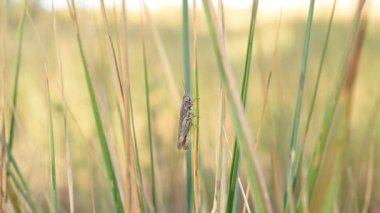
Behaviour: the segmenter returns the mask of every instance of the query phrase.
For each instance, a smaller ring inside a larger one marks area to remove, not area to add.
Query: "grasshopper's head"
[[[193,106],[193,99],[189,96],[191,95],[185,94],[183,97],[183,105],[184,107],[189,109],[190,108]]]

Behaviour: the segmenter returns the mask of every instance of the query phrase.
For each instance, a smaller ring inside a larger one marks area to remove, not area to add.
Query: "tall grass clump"
[[[274,4],[267,8],[268,2],[255,0],[244,8],[231,7],[235,2],[203,0],[201,5],[195,0],[182,0],[173,7],[155,2],[141,0],[138,5],[131,1],[89,1],[85,3],[67,0],[67,9],[54,0],[49,9],[43,1],[0,1],[0,76],[0,212],[7,212],[214,212],[375,212],[379,207],[378,155],[380,98],[378,80],[379,54],[378,41],[380,30],[375,27],[380,21],[373,11],[378,12],[377,3],[361,0],[348,9],[335,0],[325,5],[312,0],[295,9],[289,2]],[[186,112],[187,117],[178,124],[178,112],[183,113],[184,107],[180,105],[182,95],[191,96],[193,108]],[[178,150],[178,140],[186,134],[186,149]]]

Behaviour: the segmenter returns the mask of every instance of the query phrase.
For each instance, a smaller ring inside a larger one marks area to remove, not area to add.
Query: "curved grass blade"
[[[95,121],[100,144],[108,178],[110,182],[110,187],[113,193],[114,203],[115,201],[115,207],[117,212],[124,212],[124,210],[120,192],[115,172],[111,158],[107,140],[105,134],[102,121],[97,103],[95,92],[90,75],[88,68],[86,59],[82,43],[81,34],[80,36],[79,26],[76,13],[75,2],[76,1],[72,0],[71,3],[67,2],[70,7],[70,13],[74,26],[75,26],[77,43],[79,48],[81,58],[87,86],[91,102],[93,114]]]
[[[14,82],[13,93],[12,98],[12,102],[11,121],[10,125],[9,142],[8,144],[10,152],[12,150],[14,138],[15,118],[15,112],[17,105],[18,87],[20,71],[21,63],[21,56],[23,44],[24,27],[25,23],[26,15],[26,4],[25,2],[25,7],[22,15],[21,22],[19,30],[18,45],[16,63],[16,72]]]
[[[246,107],[247,97],[248,92],[249,78],[251,67],[252,61],[253,43],[255,27],[256,18],[259,1],[255,0],[252,5],[251,14],[250,27],[247,46],[246,59],[243,78],[242,82],[241,95],[241,100],[244,108]],[[240,154],[238,142],[238,138],[236,136],[235,138],[233,154],[233,157],[230,174],[228,189],[227,208],[226,207],[227,212],[231,212],[233,209],[235,198],[236,191],[237,187],[237,182],[239,170],[240,160]]]
[[[17,107],[18,86],[19,82],[19,78],[21,66],[21,58],[23,46],[23,41],[24,29],[26,17],[26,10],[27,4],[25,1],[25,4],[20,24],[19,29],[18,45],[16,61],[15,75],[12,96],[12,103],[11,118],[10,125],[9,140],[8,144],[6,148],[7,154],[9,159],[7,167],[7,171],[10,172],[10,164],[12,164],[16,170],[16,174],[22,183],[24,188],[28,191],[27,196],[28,194],[28,200],[32,201],[30,192],[29,187],[24,177],[19,169],[18,165],[12,154],[12,149],[14,141],[15,116],[15,111]],[[31,202],[32,209],[35,209],[35,203]]]
[[[238,137],[238,142],[242,152],[242,155],[246,161],[248,177],[250,183],[253,188],[256,205],[255,206],[255,210],[259,212],[272,212],[272,208],[267,188],[265,183],[263,174],[255,152],[253,149],[253,137],[250,131],[247,119],[245,115],[243,106],[241,102],[235,82],[230,63],[227,57],[226,49],[222,40],[222,34],[220,29],[217,24],[215,12],[209,0],[203,0],[204,9],[208,23],[209,31],[216,56],[217,62],[219,69],[218,69],[222,83],[225,89],[230,104],[234,128]]]

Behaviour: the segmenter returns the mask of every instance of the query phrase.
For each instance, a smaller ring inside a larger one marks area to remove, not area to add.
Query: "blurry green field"
[[[37,205],[45,212],[53,211],[51,188],[51,170],[49,144],[49,119],[45,68],[46,64],[50,86],[55,138],[59,212],[69,212],[66,158],[63,119],[64,103],[61,94],[61,80],[58,60],[55,49],[52,13],[37,9],[29,9],[25,24],[24,40],[22,52],[13,154],[30,186]],[[274,211],[278,212],[283,204],[277,199],[284,192],[276,190],[274,172],[278,173],[282,191],[285,190],[286,179],[289,168],[291,134],[301,63],[307,11],[297,19],[283,11],[279,34],[278,46],[275,46],[280,14],[269,19],[262,17],[258,11],[254,42],[253,62],[248,92],[248,103],[246,109],[252,133],[256,137],[262,114],[268,77],[272,70],[267,103],[257,147],[258,156],[270,194]],[[169,9],[151,13],[154,26],[158,31],[171,68],[170,74],[176,90],[170,87],[170,79],[167,75],[149,24],[145,22],[145,29],[150,91],[153,141],[154,145],[158,212],[184,212],[186,205],[186,178],[185,151],[177,151],[178,124],[180,104],[184,90],[181,9]],[[110,212],[115,207],[105,171],[78,47],[72,22],[68,11],[57,11],[57,46],[62,65],[64,89],[68,112],[67,116],[73,169],[75,210],[79,212]],[[370,117],[380,90],[380,31],[378,19],[369,19],[354,89],[348,141],[343,149],[345,158],[342,169],[341,193],[336,208],[338,212],[361,212],[367,182],[368,156],[371,141],[380,141],[380,124],[377,117]],[[126,165],[120,109],[120,95],[112,57],[100,11],[78,10],[78,16],[85,52],[119,183],[122,183]],[[217,147],[220,140],[221,100],[221,84],[216,60],[203,11],[199,9],[197,22],[200,120],[200,191],[202,212],[209,212],[213,205],[214,188],[217,160]],[[128,15],[128,42],[130,78],[136,133],[147,201],[151,203],[150,165],[139,13],[131,11]],[[328,98],[336,83],[337,74],[348,42],[347,35],[351,27],[351,18],[338,18],[334,20],[314,113],[306,140],[305,155],[302,171],[306,172],[314,147],[319,135]],[[1,99],[6,103],[0,105],[1,118],[4,112],[5,127],[8,138],[12,100],[12,92],[18,42],[18,30],[22,9],[21,5],[10,5],[0,11],[1,29],[0,37]],[[226,44],[237,84],[240,89],[243,75],[250,17],[250,9],[240,11],[227,9],[225,13],[226,27]],[[317,17],[313,23],[309,61],[309,67],[302,110],[300,140],[303,141],[303,134],[328,22],[326,18]],[[380,162],[378,142],[376,143],[374,171],[370,208],[374,213],[380,209],[380,174],[377,168]],[[226,135],[228,143],[225,154],[223,180],[228,182],[234,139],[234,132],[229,111],[227,106]],[[120,23],[120,13],[108,9],[108,17],[117,56],[121,62]],[[338,132],[343,128],[338,121],[341,107],[338,107],[329,138],[329,142],[339,142]],[[333,165],[326,160],[323,165],[323,174],[328,174]],[[240,172],[243,184],[247,185],[246,172],[242,164]],[[241,211],[243,202],[238,189],[237,213]],[[319,185],[324,186],[325,179],[321,178]],[[377,119],[372,126],[368,126],[373,119]],[[23,201],[23,209],[29,209]],[[6,205],[12,210],[9,200]],[[7,25],[5,29],[3,19]]]

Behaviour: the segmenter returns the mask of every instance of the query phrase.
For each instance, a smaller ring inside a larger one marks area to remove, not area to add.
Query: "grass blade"
[[[222,196],[221,187],[223,170],[224,158],[224,154],[223,156],[224,150],[224,138],[225,118],[225,95],[222,90],[221,101],[221,121],[220,130],[219,141],[217,151],[218,149],[217,159],[217,163],[215,179],[215,185],[214,200],[213,207],[211,211],[212,213],[221,212],[222,212],[221,207],[221,194]]]
[[[48,100],[49,116],[49,128],[50,140],[51,168],[52,187],[53,199],[54,212],[57,213],[58,211],[58,200],[57,189],[56,176],[55,157],[55,152],[54,135],[53,120],[52,115],[51,104],[50,95],[49,82],[47,74],[47,68],[45,64],[46,74],[46,78],[47,96]]]
[[[102,121],[96,99],[95,92],[89,72],[85,55],[83,48],[82,41],[79,29],[79,26],[76,14],[75,2],[76,1],[72,0],[72,5],[68,2],[69,5],[71,5],[70,12],[76,31],[76,37],[79,49],[86,81],[87,86],[91,102],[93,114],[95,121],[100,144],[105,165],[107,174],[110,182],[110,187],[113,193],[114,203],[115,201],[115,207],[117,212],[124,212],[123,204],[121,199],[121,195],[120,193],[115,171],[113,166],[107,141],[104,130]]]
[[[327,32],[326,33],[320,61],[318,70],[317,77],[314,88],[312,98],[306,123],[304,136],[304,140],[305,142],[306,138],[309,128],[315,105],[315,103],[317,95],[320,82],[320,79],[324,64],[325,58],[327,52],[327,48],[329,43],[330,34],[335,13],[336,4],[336,0],[334,0],[333,6],[330,15]]]
[[[192,98],[193,87],[192,82],[191,48],[190,34],[189,23],[189,17],[188,0],[182,0],[182,23],[183,45],[184,69],[185,90],[187,94],[189,94]],[[186,151],[186,163],[187,185],[187,212],[193,212],[194,208],[194,184],[192,156],[192,146],[189,146]]]
[[[226,91],[231,109],[233,123],[235,131],[238,136],[238,140],[237,140],[242,151],[242,155],[246,160],[247,171],[250,183],[253,188],[256,203],[255,207],[258,212],[266,211],[268,212],[272,212],[272,208],[269,197],[268,191],[265,183],[263,174],[255,152],[253,149],[253,137],[250,131],[247,119],[245,115],[243,106],[239,97],[231,66],[227,57],[226,49],[222,40],[222,34],[220,29],[217,24],[215,12],[209,0],[203,0],[204,7],[212,42],[216,56],[220,77],[223,85]]]
[[[199,123],[200,112],[199,109],[199,103],[200,99],[199,92],[198,66],[197,51],[197,17],[196,2],[197,1],[193,0],[193,37],[193,64],[194,72],[193,70],[194,76],[194,92],[196,99],[194,106],[194,115],[195,113],[194,122],[194,141],[193,146],[194,150],[193,154],[194,164],[194,198],[195,212],[201,212],[200,184],[200,180],[199,175],[200,171],[199,167],[200,157],[199,130],[200,130]]]
[[[26,4],[25,2],[25,7],[22,15],[21,22],[19,30],[18,45],[16,63],[16,68],[15,73],[16,71],[14,82],[13,92],[12,99],[12,107],[11,118],[10,129],[8,147],[9,145],[9,150],[11,151],[13,147],[14,136],[15,120],[15,113],[14,113],[17,107],[18,86],[19,80],[20,71],[21,63],[21,58],[23,43],[24,28],[26,16]]]
[[[152,133],[151,119],[150,106],[149,82],[148,70],[147,65],[147,61],[145,43],[144,30],[143,11],[143,4],[141,0],[140,15],[141,29],[142,51],[143,55],[144,75],[145,86],[146,108],[147,112],[148,132],[149,145],[150,151],[151,177],[152,195],[154,212],[157,212],[157,204],[155,178],[155,172],[154,155],[154,151]]]
[[[35,205],[33,201],[27,191],[24,190],[22,185],[12,171],[11,170],[8,174],[10,178],[13,182],[18,191],[22,196],[33,212],[38,212],[35,207]],[[22,212],[21,210],[21,206],[19,202],[16,194],[12,185],[11,185],[8,181],[7,186],[9,189],[8,193],[10,197],[14,196],[13,201],[12,199],[13,204],[16,209],[16,212]],[[20,209],[20,211],[17,210]]]
[[[60,73],[61,87],[61,93],[64,107],[63,108],[63,117],[64,133],[65,143],[66,155],[67,175],[68,189],[69,199],[70,213],[74,213],[74,195],[73,180],[73,176],[71,158],[71,153],[69,137],[69,133],[67,125],[67,104],[66,97],[64,91],[63,75],[62,62],[57,41],[57,35],[56,14],[55,8],[54,5],[54,1],[52,5],[53,17],[53,31],[54,31],[53,35],[54,45],[56,53],[57,60]]]
[[[32,201],[30,192],[29,187],[24,177],[19,169],[18,165],[12,154],[12,150],[14,141],[15,116],[15,111],[17,107],[18,88],[19,80],[21,65],[21,58],[23,46],[23,41],[24,29],[26,17],[26,10],[27,4],[25,1],[25,5],[23,11],[22,17],[20,23],[19,29],[18,44],[16,62],[15,75],[13,87],[12,98],[12,102],[11,119],[10,124],[9,141],[6,149],[7,153],[9,159],[7,167],[8,172],[10,172],[10,164],[12,164],[16,171],[18,177],[21,181],[26,191],[27,189],[27,198],[30,202],[31,209],[35,209],[35,205]],[[13,187],[13,185],[9,185],[9,187]],[[16,176],[13,177],[16,178]]]
[[[129,62],[128,47],[128,34],[127,13],[126,0],[123,0],[122,3],[122,41],[124,53],[124,78],[123,82],[124,98],[123,102],[124,114],[124,141],[125,151],[127,154],[127,165],[126,172],[127,185],[132,191],[132,176],[134,171],[135,177],[136,185],[137,196],[139,204],[140,211],[145,212],[146,210],[144,195],[144,191],[141,172],[140,164],[140,160],[139,156],[135,131],[133,113],[132,104],[132,100],[130,88]],[[125,193],[128,193],[128,190],[125,190]]]
[[[142,174],[141,170],[140,161],[139,155],[138,146],[136,135],[134,117],[133,108],[132,97],[130,92],[129,95],[130,101],[129,99],[130,107],[130,115],[131,121],[130,119],[132,131],[133,141],[134,154],[136,158],[136,167],[135,167],[137,171],[136,171],[138,179],[138,183],[136,184],[138,189],[138,194],[140,205],[140,207],[142,212],[146,212],[147,208],[145,203],[144,200],[144,187],[142,178]]]
[[[285,193],[285,211],[289,211],[289,196],[294,196],[292,195],[293,187],[293,180],[297,173],[298,168],[297,159],[300,158],[300,153],[301,151],[298,145],[300,129],[300,122],[302,107],[305,84],[306,79],[308,70],[308,66],[309,52],[311,32],[313,20],[314,9],[314,5],[315,1],[311,0],[309,5],[309,9],[307,22],[305,35],[302,64],[300,76],[299,83],[298,93],[296,102],[293,123],[293,127],[290,147],[291,151],[290,156],[290,162],[287,187]]]
[[[252,58],[253,47],[253,43],[255,27],[256,18],[259,1],[255,0],[252,5],[251,14],[250,27],[247,46],[246,59],[243,78],[242,82],[241,95],[240,97],[244,108],[246,107],[248,90],[250,70],[251,70]],[[228,189],[227,208],[227,212],[231,212],[233,208],[237,186],[237,182],[239,170],[240,160],[240,153],[237,139],[239,138],[235,137],[232,165],[231,166],[230,177]]]
[[[330,34],[334,17],[336,5],[336,0],[334,0],[333,6],[331,11],[329,20],[328,27],[325,37],[321,57],[317,74],[317,78],[314,87],[311,104],[310,105],[308,116],[306,122],[305,131],[304,135],[303,142],[300,146],[300,153],[295,160],[295,173],[293,174],[291,186],[294,188],[296,184],[297,180],[297,175],[299,167],[300,168],[303,156],[304,147],[311,121],[314,110],[315,104],[316,99],[319,87],[321,74],[323,69],[324,63],[326,57],[327,49],[329,42]]]

